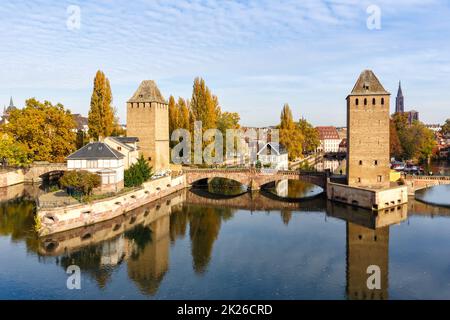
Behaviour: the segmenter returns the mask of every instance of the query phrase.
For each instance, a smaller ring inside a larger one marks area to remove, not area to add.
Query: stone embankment
[[[152,180],[143,184],[142,188],[110,198],[94,201],[91,203],[82,203],[60,207],[52,208],[38,208],[37,213],[37,226],[39,235],[43,236],[57,233],[81,227],[112,219],[132,210],[173,193],[186,187],[186,180],[184,175],[174,177],[165,177],[158,179]]]

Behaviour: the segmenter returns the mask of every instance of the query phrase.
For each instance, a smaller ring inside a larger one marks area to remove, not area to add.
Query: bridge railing
[[[446,180],[444,181],[450,180],[450,176],[434,176],[418,175],[412,176],[414,175],[408,175],[407,174],[406,179],[413,180],[428,180],[430,181],[435,180],[439,181]]]

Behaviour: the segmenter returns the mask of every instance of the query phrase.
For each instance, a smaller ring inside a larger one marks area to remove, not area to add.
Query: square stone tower
[[[370,188],[381,188],[390,186],[390,158],[389,135],[390,117],[389,113],[390,105],[390,94],[383,87],[375,75],[371,70],[365,70],[360,75],[352,91],[347,98],[347,139],[348,143],[347,158],[347,183],[351,186]]]
[[[138,137],[140,152],[147,159],[155,172],[167,169],[169,168],[169,127],[168,104],[161,94],[156,84],[153,80],[144,80],[131,98],[127,101],[127,137]]]

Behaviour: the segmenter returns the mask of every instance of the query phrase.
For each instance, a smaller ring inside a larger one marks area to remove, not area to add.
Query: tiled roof
[[[110,137],[122,143],[134,143],[139,141],[138,137],[128,137],[117,136],[113,137]]]
[[[68,160],[73,160],[106,159],[121,159],[125,156],[119,152],[111,148],[106,144],[102,142],[93,142],[84,146],[67,157]]]
[[[378,94],[389,94],[383,87],[378,79],[375,75],[372,70],[364,70],[360,75],[350,95],[355,95]]]
[[[146,80],[142,81],[139,87],[132,97],[127,101],[130,102],[156,102],[164,104],[168,104],[167,103],[162,95],[155,82],[156,81],[150,80]]]
[[[318,131],[320,140],[331,139],[340,139],[338,132],[336,128],[332,126],[321,126],[316,128]]]

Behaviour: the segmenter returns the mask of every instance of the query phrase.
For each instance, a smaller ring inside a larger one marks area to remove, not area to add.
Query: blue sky
[[[277,123],[282,106],[286,101],[290,104],[296,118],[303,116],[316,125],[345,125],[345,100],[362,69],[373,69],[387,90],[393,94],[391,101],[392,110],[399,79],[402,80],[406,109],[418,109],[424,122],[443,122],[450,114],[450,1],[438,0],[357,1],[353,0],[275,0],[217,1],[210,0],[116,1],[4,1],[0,2],[0,106],[7,105],[12,94],[17,106],[23,106],[25,99],[31,97],[62,103],[74,113],[88,114],[93,78],[97,69],[103,70],[111,81],[115,106],[123,123],[126,118],[125,103],[143,79],[154,79],[167,99],[169,95],[190,97],[193,79],[197,76],[203,77],[213,92],[218,96],[223,110],[240,112],[242,125],[264,126]],[[365,24],[369,15],[366,11],[371,4],[381,8],[381,30],[369,30]],[[79,6],[81,13],[80,29],[71,30],[65,25],[70,15],[66,9],[71,5]]]

